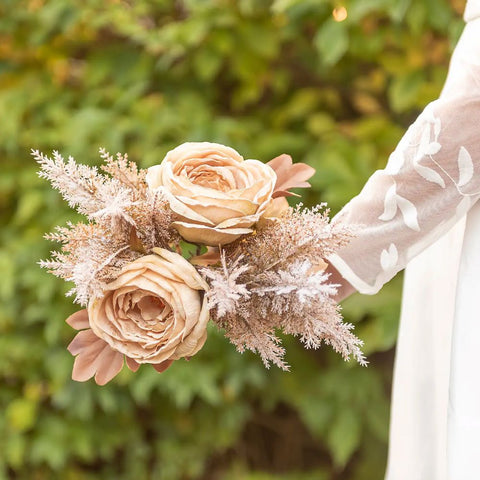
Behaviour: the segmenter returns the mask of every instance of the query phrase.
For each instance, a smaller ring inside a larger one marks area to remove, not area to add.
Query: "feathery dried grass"
[[[100,173],[96,168],[78,164],[70,156],[66,162],[58,152],[53,152],[53,159],[35,150],[31,153],[41,167],[39,176],[50,181],[72,208],[87,216],[89,223],[70,224],[66,227],[58,227],[56,231],[46,236],[47,239],[61,243],[62,247],[61,251],[52,251],[52,259],[41,261],[40,265],[55,275],[75,284],[68,294],[75,296],[75,302],[86,306],[90,297],[102,295],[105,283],[116,278],[122,267],[149,251],[154,247],[167,247],[170,243],[179,241],[179,237],[171,227],[172,214],[167,201],[162,194],[148,191],[145,179],[146,171],[138,169],[135,163],[129,162],[126,155],[117,154],[115,158],[101,148],[100,154],[106,164],[101,167],[105,174]]]
[[[285,370],[289,368],[284,359],[285,352],[276,333],[278,329],[287,334],[298,335],[307,348],[318,348],[323,343],[330,345],[346,360],[353,356],[360,364],[365,365],[366,361],[360,349],[362,342],[352,333],[353,325],[343,322],[338,304],[331,298],[336,294],[338,286],[328,282],[329,276],[319,266],[325,258],[349,242],[354,234],[353,230],[342,225],[329,223],[328,211],[320,205],[311,209],[291,208],[277,220],[269,222],[251,235],[223,248],[220,266],[201,269],[210,284],[210,290],[207,294],[213,320],[226,331],[226,335],[240,352],[249,349],[259,354],[267,368],[272,363]]]

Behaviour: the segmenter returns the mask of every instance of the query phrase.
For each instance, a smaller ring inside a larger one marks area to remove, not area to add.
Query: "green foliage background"
[[[348,9],[347,21],[334,22],[331,10],[340,3],[324,0],[3,0],[0,5],[0,243],[0,479],[91,479],[382,480],[386,461],[391,373],[399,310],[400,278],[395,279],[375,297],[352,296],[343,306],[346,319],[356,324],[371,363],[369,369],[347,364],[327,349],[304,351],[295,339],[285,339],[292,373],[264,369],[258,357],[240,354],[213,328],[205,348],[190,362],[179,362],[162,375],[145,366],[136,375],[125,369],[107,388],[70,381],[73,359],[65,348],[75,333],[63,321],[76,308],[63,296],[68,287],[36,266],[37,259],[47,257],[50,245],[42,239],[43,233],[76,217],[46,183],[38,179],[29,151],[32,147],[48,152],[55,148],[83,163],[96,163],[100,145],[113,152],[125,151],[144,168],[161,161],[167,150],[185,141],[212,140],[233,146],[246,157],[267,161],[284,151],[318,169],[311,191],[304,196],[306,204],[328,201],[334,214],[357,192],[375,169],[382,168],[403,131],[424,105],[439,94],[446,72],[449,55],[462,27],[460,15],[464,3],[441,0],[350,0],[343,3]]]

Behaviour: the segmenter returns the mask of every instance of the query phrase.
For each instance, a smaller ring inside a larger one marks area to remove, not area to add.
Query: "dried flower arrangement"
[[[352,332],[353,326],[342,321],[339,307],[333,298],[338,286],[328,282],[324,259],[349,242],[355,232],[340,223],[330,223],[324,203],[311,209],[290,208],[286,199],[291,188],[306,187],[315,170],[304,164],[293,164],[289,155],[282,155],[265,164],[256,160],[245,160],[233,149],[219,144],[201,142],[183,144],[168,153],[160,165],[142,171],[124,155],[112,156],[101,148],[102,170],[78,164],[70,157],[67,162],[56,151],[51,158],[37,151],[31,151],[41,168],[39,175],[49,180],[71,206],[87,217],[88,223],[68,224],[45,237],[62,244],[61,251],[52,251],[52,259],[40,262],[49,272],[75,284],[69,293],[84,308],[69,317],[66,322],[79,332],[67,349],[76,356],[72,378],[82,382],[93,377],[100,386],[112,379],[126,364],[134,372],[144,363],[150,363],[160,373],[178,359],[192,357],[205,344],[207,323],[210,319],[221,328],[240,353],[249,349],[259,354],[268,369],[270,362],[288,371],[276,329],[298,336],[307,348],[318,348],[322,343],[329,344],[347,360],[352,356],[363,366],[366,362],[360,348],[362,343]]]

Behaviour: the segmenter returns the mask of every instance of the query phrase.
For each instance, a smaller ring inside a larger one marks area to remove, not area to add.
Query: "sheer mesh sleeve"
[[[408,130],[390,157],[385,169],[375,172],[358,196],[352,199],[333,220],[359,225],[359,235],[346,247],[329,259],[343,277],[361,293],[374,294],[415,256],[452,227],[457,220],[464,215],[480,196],[480,66],[469,64],[455,84],[463,87],[428,105],[412,126]]]

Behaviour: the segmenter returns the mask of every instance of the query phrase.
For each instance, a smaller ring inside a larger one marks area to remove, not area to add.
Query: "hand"
[[[336,269],[329,263],[325,273],[330,273],[329,283],[335,284],[339,284],[337,294],[333,298],[338,302],[342,301],[356,291],[354,287],[344,279]]]

